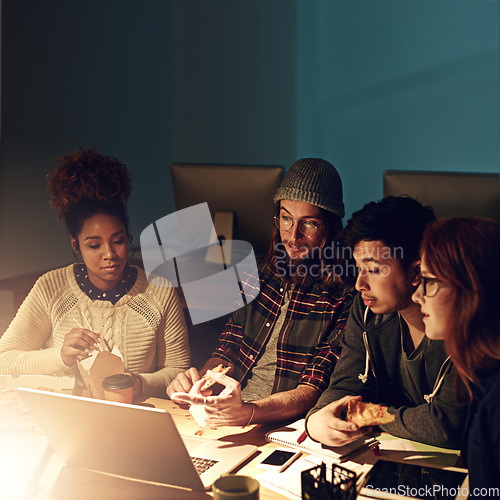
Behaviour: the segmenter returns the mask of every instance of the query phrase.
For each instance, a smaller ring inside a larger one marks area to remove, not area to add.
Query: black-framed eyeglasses
[[[322,223],[319,224],[313,221],[305,219],[296,220],[286,215],[281,215],[277,216],[274,216],[274,220],[277,227],[281,230],[287,232],[291,230],[295,222],[297,222],[299,231],[306,237],[312,237],[317,231],[322,224]]]
[[[443,281],[436,278],[431,278],[422,276],[420,284],[422,285],[422,295],[430,298],[435,296],[440,288],[444,283]]]

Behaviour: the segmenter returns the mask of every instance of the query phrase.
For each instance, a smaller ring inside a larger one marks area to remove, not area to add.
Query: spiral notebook
[[[305,430],[305,419],[301,419],[288,425],[273,431],[266,433],[266,439],[272,442],[323,458],[334,463],[339,463],[348,460],[354,455],[378,444],[377,439],[363,437],[349,444],[339,447],[330,447],[315,441],[306,436],[303,441],[299,440]]]

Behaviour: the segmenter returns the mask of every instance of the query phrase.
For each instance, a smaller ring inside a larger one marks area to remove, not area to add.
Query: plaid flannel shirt
[[[299,384],[304,384],[314,387],[321,393],[328,387],[331,375],[340,354],[340,341],[354,296],[356,292],[352,286],[335,290],[318,280],[308,284],[302,283],[296,284],[293,290],[283,326],[280,332],[277,347],[277,364],[274,384],[272,394],[293,389]],[[233,313],[220,337],[213,355],[234,364],[235,370],[233,377],[244,385],[245,378],[258,359],[273,329],[280,312],[280,308],[286,291],[280,278],[263,266],[259,269],[260,293],[251,303]]]

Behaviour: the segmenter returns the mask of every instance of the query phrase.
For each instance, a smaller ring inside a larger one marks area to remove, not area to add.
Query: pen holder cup
[[[340,466],[333,464],[331,468],[331,476],[330,481],[327,477],[326,470],[326,463],[301,472],[301,478],[302,500],[354,500],[356,497],[356,474],[353,472]]]

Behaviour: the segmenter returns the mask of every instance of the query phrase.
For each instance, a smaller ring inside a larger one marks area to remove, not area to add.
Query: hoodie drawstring
[[[448,356],[441,366],[433,388],[433,391],[429,394],[424,395],[424,398],[427,403],[431,403],[443,384],[444,379],[451,366],[448,362],[450,360],[450,356]],[[366,325],[369,308],[370,307],[366,307],[364,314],[364,325],[363,340],[365,347],[366,354],[365,361],[365,369],[364,373],[358,374],[358,379],[362,381],[363,384],[367,382],[368,378],[369,371],[370,365],[370,361],[366,329]]]
[[[367,382],[368,378],[370,361],[368,348],[366,328],[367,314],[368,316],[369,307],[366,307],[364,314],[364,325],[363,340],[365,347],[366,354],[365,361],[365,370],[364,374],[360,373],[358,377],[362,382],[363,384]]]
[[[450,356],[448,356],[442,365],[439,372],[434,385],[433,391],[429,394],[424,395],[424,398],[427,403],[431,403],[439,390],[444,380],[444,378],[448,371],[451,365],[447,364],[450,359]]]

